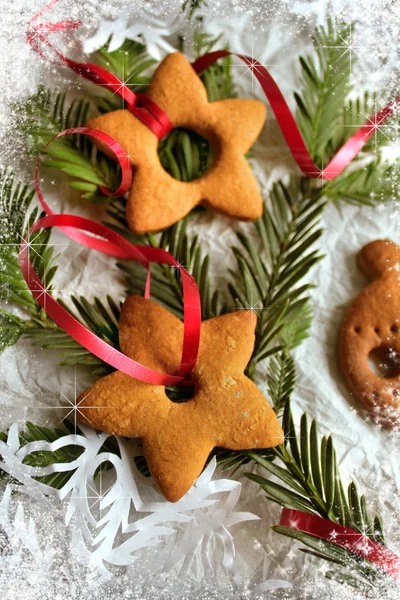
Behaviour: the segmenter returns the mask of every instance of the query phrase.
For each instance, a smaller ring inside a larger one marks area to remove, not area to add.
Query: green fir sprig
[[[280,181],[273,185],[269,199],[265,204],[263,216],[256,222],[255,227],[260,241],[257,248],[247,235],[238,234],[240,246],[233,248],[241,278],[237,278],[236,272],[230,272],[235,281],[229,287],[232,298],[238,308],[253,310],[258,314],[255,345],[252,357],[248,367],[248,372],[251,376],[257,363],[266,359],[282,349],[282,335],[290,335],[289,349],[299,344],[306,336],[310,322],[308,293],[313,285],[301,282],[310,270],[322,257],[315,245],[323,231],[318,225],[325,203],[321,198],[322,194],[320,189],[314,189],[309,182],[292,176],[289,186]]]
[[[296,430],[290,406],[290,395],[283,391],[282,396],[286,396],[284,412],[282,421],[285,439],[284,444],[273,449],[269,460],[257,453],[249,452],[248,457],[269,475],[277,479],[279,483],[256,473],[246,473],[246,476],[260,486],[266,493],[267,498],[285,508],[289,508],[316,515],[351,529],[376,542],[385,545],[385,538],[381,519],[378,514],[372,515],[366,497],[359,494],[356,484],[351,481],[346,490],[338,468],[336,453],[331,436],[319,436],[317,423],[315,419],[309,424],[307,414],[303,414],[300,421],[299,434]],[[273,528],[276,532],[300,541],[311,550],[303,551],[341,566],[344,570],[337,573],[333,571],[328,572],[331,578],[338,576],[348,583],[369,592],[379,582],[386,579],[386,575],[372,563],[347,549],[336,545],[334,535],[331,542],[292,528],[278,525]],[[290,366],[288,375],[290,379]]]
[[[9,312],[1,310],[0,352],[17,342],[21,335],[38,324],[44,327],[50,326],[51,322],[44,311],[40,307],[33,297],[24,280],[19,264],[18,255],[21,244],[25,237],[29,242],[29,249],[30,260],[47,289],[51,292],[53,279],[57,268],[54,262],[53,247],[49,244],[50,234],[48,230],[35,232],[28,236],[28,232],[31,226],[40,216],[39,210],[32,207],[34,193],[20,183],[15,184],[13,173],[7,170],[1,170],[0,178],[0,299],[5,306],[10,305],[17,307],[29,315],[29,319],[25,320]]]
[[[99,190],[99,186],[113,187],[117,182],[118,172],[114,162],[98,151],[87,136],[74,135],[64,136],[52,142],[49,146],[44,148],[52,138],[63,130],[84,126],[89,117],[94,112],[94,107],[92,103],[84,98],[80,99],[69,99],[66,93],[55,93],[40,86],[37,94],[31,97],[27,101],[18,103],[15,108],[18,115],[18,127],[23,137],[26,141],[28,150],[35,156],[41,152],[45,152],[46,158],[42,166],[59,170],[70,178],[68,182],[70,186],[81,192],[82,197],[94,200],[99,197],[104,200]]]
[[[294,96],[298,107],[296,119],[308,149],[316,165],[321,169],[333,155],[335,151],[332,141],[336,135],[344,109],[344,103],[350,91],[351,61],[351,56],[349,52],[343,52],[343,40],[349,36],[353,27],[342,23],[338,28],[331,18],[326,27],[320,26],[316,28],[312,39],[314,48],[313,56],[300,57],[301,70],[300,93],[295,92]]]

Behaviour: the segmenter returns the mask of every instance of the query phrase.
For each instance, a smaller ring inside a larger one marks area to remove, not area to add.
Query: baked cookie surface
[[[187,492],[201,472],[212,449],[217,446],[235,450],[273,447],[283,442],[283,432],[276,415],[259,389],[244,373],[254,347],[256,316],[253,312],[239,311],[204,321],[201,326],[201,338],[197,363],[191,375],[195,395],[187,402],[175,403],[168,398],[164,387],[141,382],[117,371],[99,380],[78,398],[79,411],[89,425],[112,434],[142,439],[144,452],[152,475],[168,500],[177,501]],[[133,359],[153,369],[172,374],[177,372],[180,363],[183,334],[183,322],[157,304],[138,296],[129,296],[123,306],[120,322],[120,345],[123,352]]]
[[[199,204],[228,217],[243,220],[254,220],[262,215],[262,197],[256,180],[244,155],[257,138],[265,122],[266,108],[262,102],[248,99],[228,99],[212,102],[208,101],[205,87],[183,54],[174,53],[167,56],[160,64],[150,82],[147,94],[168,116],[175,128],[179,127],[195,131],[209,141],[213,151],[213,160],[209,169],[199,178],[190,182],[182,182],[175,179],[162,168],[157,151],[159,141],[152,131],[128,110],[116,110],[90,120],[86,126],[102,131],[110,135],[122,146],[129,156],[133,167],[133,179],[128,201],[126,214],[129,227],[136,233],[145,233],[162,229],[178,221]],[[99,143],[100,149],[106,149]]]
[[[357,258],[359,267],[372,281],[348,307],[341,327],[339,343],[339,359],[341,368],[351,391],[371,413],[376,421],[387,426],[400,426],[400,251],[400,247],[388,240],[376,240],[363,247]],[[373,372],[369,365],[368,358],[371,352],[375,352],[384,361],[390,359],[394,366],[386,373],[382,372],[381,376]]]

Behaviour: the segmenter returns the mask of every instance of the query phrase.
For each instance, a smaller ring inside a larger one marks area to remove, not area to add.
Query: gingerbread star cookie
[[[175,128],[180,127],[195,131],[208,139],[213,151],[213,161],[208,171],[199,178],[190,182],[179,182],[163,169],[157,153],[158,140],[154,133],[128,110],[117,110],[90,120],[86,126],[103,131],[117,140],[129,156],[133,167],[133,180],[129,196],[126,215],[129,226],[136,234],[160,230],[180,220],[194,207],[199,204],[224,215],[241,220],[254,220],[262,215],[262,197],[256,181],[244,156],[260,133],[266,117],[266,107],[262,102],[246,99],[228,99],[208,103],[206,89],[188,61],[181,53],[174,53],[167,56],[158,67],[150,83],[147,94],[168,116]]]
[[[253,312],[239,311],[202,322],[198,360],[191,376],[195,393],[188,402],[176,403],[168,398],[164,387],[141,382],[117,371],[99,380],[78,398],[79,410],[88,424],[98,429],[125,437],[142,439],[144,452],[152,475],[169,501],[177,501],[187,492],[201,472],[212,449],[217,446],[235,450],[273,447],[283,442],[283,433],[276,415],[259,389],[243,372],[254,348],[256,316]],[[153,369],[171,374],[176,373],[180,363],[183,334],[183,323],[158,304],[138,296],[131,296],[125,301],[121,315],[119,329],[121,351],[130,357]]]
[[[353,394],[365,405],[376,421],[384,426],[400,426],[400,247],[388,240],[376,240],[363,247],[357,257],[359,267],[372,281],[351,304],[346,312],[340,333],[339,352],[341,369]],[[391,368],[378,374],[372,371],[368,363],[368,358],[371,352]]]

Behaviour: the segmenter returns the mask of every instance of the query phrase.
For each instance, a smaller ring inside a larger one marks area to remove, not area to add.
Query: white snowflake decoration
[[[64,436],[51,443],[44,441],[32,442],[20,447],[18,425],[13,425],[9,431],[7,442],[0,442],[0,454],[3,458],[2,469],[22,484],[18,489],[53,508],[55,500],[66,504],[65,524],[70,526],[79,551],[85,548],[90,550],[89,565],[103,581],[111,576],[108,565],[125,566],[133,564],[139,551],[147,547],[161,544],[169,536],[177,533],[176,524],[185,524],[185,532],[181,541],[174,545],[173,551],[161,552],[160,559],[168,570],[182,563],[181,571],[187,573],[195,557],[200,554],[205,571],[212,570],[211,541],[217,537],[223,544],[223,567],[235,571],[234,563],[235,547],[229,529],[232,525],[256,519],[256,515],[246,512],[235,512],[234,508],[239,498],[241,483],[225,479],[211,481],[216,465],[214,457],[188,493],[178,503],[169,503],[159,494],[151,480],[141,475],[132,459],[140,454],[136,441],[117,438],[120,455],[100,450],[110,435],[82,426],[82,435],[73,434]],[[23,462],[32,452],[53,452],[72,445],[82,448],[82,454],[73,462],[55,463],[45,467],[34,467]],[[74,471],[66,483],[58,490],[48,485],[38,482],[35,477]],[[113,465],[113,471],[105,474],[101,471],[96,481],[94,475],[105,463]],[[106,490],[101,489],[104,484],[109,485]]]
[[[163,54],[170,53],[175,51],[174,47],[165,39],[180,30],[180,20],[176,18],[170,18],[164,21],[153,14],[148,9],[139,16],[135,14],[124,12],[116,20],[112,21],[104,19],[100,20],[96,31],[93,35],[83,41],[83,49],[85,53],[91,53],[100,48],[110,39],[108,50],[113,51],[121,47],[125,39],[129,39],[146,45],[147,50],[150,56],[159,61],[161,60]]]

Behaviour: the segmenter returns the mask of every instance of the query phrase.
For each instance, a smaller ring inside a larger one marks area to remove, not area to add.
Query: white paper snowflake
[[[164,54],[174,52],[174,47],[165,39],[180,30],[180,21],[179,17],[174,17],[166,19],[162,19],[158,17],[149,9],[139,15],[128,12],[123,13],[114,21],[104,19],[100,20],[96,31],[93,35],[83,41],[83,49],[85,53],[90,53],[100,48],[110,39],[108,50],[113,51],[119,48],[123,43],[126,38],[146,45],[149,55],[159,61]]]
[[[165,536],[176,535],[178,527],[184,524],[184,533],[181,540],[174,546],[173,551],[160,552],[160,565],[165,562],[165,568],[171,569],[179,565],[182,572],[187,573],[195,556],[201,556],[204,571],[212,570],[212,540],[219,539],[223,544],[222,563],[225,568],[234,571],[235,546],[229,528],[233,525],[259,518],[250,512],[234,512],[240,493],[241,483],[225,479],[211,481],[216,465],[214,457],[188,493],[177,503],[168,503],[156,489],[152,480],[141,475],[134,462],[134,457],[140,455],[140,449],[134,440],[117,439],[120,455],[101,450],[110,436],[82,426],[82,435],[66,435],[51,443],[44,441],[33,442],[20,447],[18,427],[14,424],[9,431],[7,442],[0,442],[0,454],[3,458],[2,469],[24,486],[17,486],[19,490],[53,507],[55,499],[66,506],[65,524],[70,526],[75,542],[74,546],[80,553],[83,546],[90,551],[89,565],[103,581],[111,576],[109,565],[128,566],[136,560],[138,552],[147,547],[165,543]],[[46,467],[35,467],[24,463],[25,459],[34,452],[54,452],[69,446],[79,447],[83,450],[78,458],[71,462],[54,463]],[[72,471],[72,475],[59,490],[37,481],[36,477]],[[101,468],[100,474],[95,480],[95,474]]]

